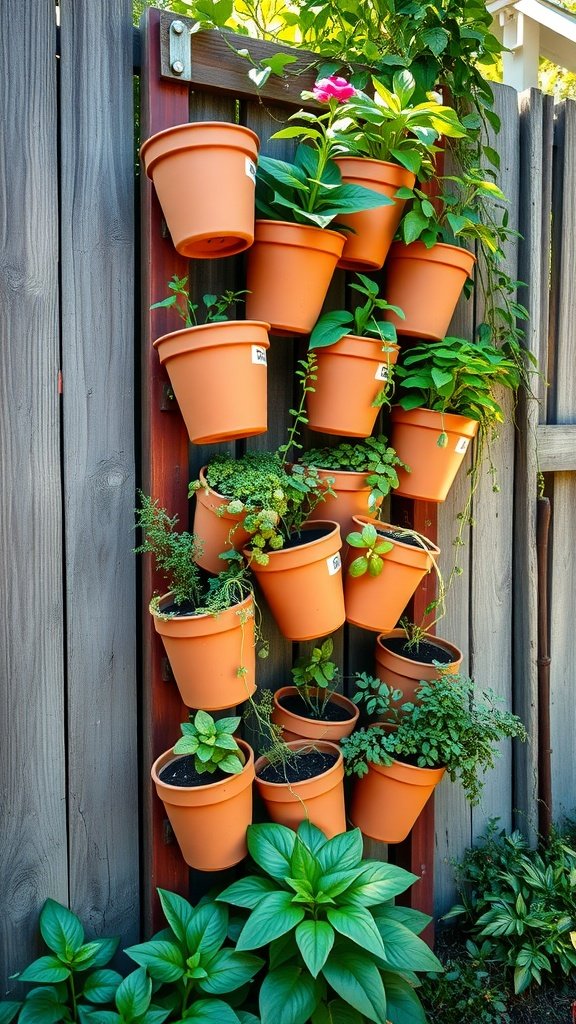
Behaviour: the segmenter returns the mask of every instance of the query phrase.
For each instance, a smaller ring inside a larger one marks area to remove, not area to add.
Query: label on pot
[[[245,157],[245,172],[248,177],[252,180],[255,185],[256,181],[256,165],[249,157]]]
[[[455,448],[455,452],[462,454],[466,453],[469,445],[469,439],[464,437],[458,438]]]
[[[252,351],[252,363],[267,366],[267,356],[266,349],[261,346],[253,344],[251,347]]]
[[[326,559],[326,563],[328,568],[329,575],[333,575],[340,571],[341,567],[341,561],[340,552],[335,554]]]
[[[380,363],[375,374],[375,379],[381,381],[387,381],[389,377],[389,363]]]

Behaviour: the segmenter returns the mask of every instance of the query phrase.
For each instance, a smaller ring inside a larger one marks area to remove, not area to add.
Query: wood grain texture
[[[59,360],[56,28],[51,0],[6,0],[0,7],[0,106],[3,128],[0,138],[0,337],[0,478],[2,501],[0,520],[0,561],[2,585],[0,589],[0,719],[2,734],[0,757],[0,998],[18,988],[9,975],[21,970],[37,951],[37,916],[47,895],[66,903],[68,899],[68,861],[66,831],[62,519],[58,380]]]
[[[576,424],[538,424],[536,428],[538,463],[539,470],[544,473],[567,472],[576,472]]]
[[[134,499],[134,233],[133,192],[132,25],[130,0],[106,0],[96,5],[87,0],[63,0],[61,7],[61,79],[62,341],[67,629],[70,906],[100,934],[120,934],[123,945],[136,941],[139,934],[139,879],[135,576],[133,517]]]

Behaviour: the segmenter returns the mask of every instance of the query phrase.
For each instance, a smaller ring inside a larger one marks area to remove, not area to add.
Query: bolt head
[[[180,35],[184,32],[184,24],[180,21],[174,21],[171,25],[171,29],[175,34]]]
[[[178,60],[172,61],[171,68],[173,73],[178,75],[182,74],[184,70],[184,66],[182,62]]]

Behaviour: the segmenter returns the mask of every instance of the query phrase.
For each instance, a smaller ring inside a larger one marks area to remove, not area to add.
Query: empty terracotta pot
[[[179,125],[160,132],[148,139],[141,148],[141,156],[147,174],[153,181],[166,223],[176,250],[188,258],[205,259],[228,256],[242,251],[251,245],[254,237],[254,207],[256,164],[259,146],[258,137],[250,129],[232,123],[207,121]]]
[[[297,686],[287,686],[281,688],[274,693],[274,709],[272,717],[273,722],[283,728],[282,737],[287,743],[298,739],[315,740],[326,740],[333,743],[338,743],[341,738],[349,736],[353,730],[359,717],[359,709],[354,703],[342,694],[332,693],[330,697],[330,702],[337,705],[348,714],[348,718],[341,721],[326,721],[310,718],[290,710],[283,706],[282,699],[288,697],[297,697],[299,692]],[[322,701],[323,695],[319,689],[312,687],[310,693],[312,699]]]
[[[334,496],[328,494],[324,501],[315,508],[309,517],[310,521],[329,519],[339,523],[341,537],[345,538],[347,534],[356,528],[353,518],[356,514],[369,516],[374,510],[369,507],[370,486],[366,484],[366,473],[347,471],[318,469],[319,479],[332,479],[331,488],[334,492]],[[382,499],[377,499],[376,508],[381,504]]]
[[[384,293],[388,302],[402,309],[406,316],[403,320],[391,311],[384,312],[384,319],[394,323],[399,334],[441,340],[446,336],[455,309],[467,279],[472,273],[476,260],[473,254],[457,246],[440,243],[428,248],[421,242],[417,241],[407,245],[397,241],[391,247],[386,261]]]
[[[377,637],[375,651],[375,675],[393,689],[401,689],[404,701],[417,702],[416,691],[420,682],[436,679],[441,675],[458,673],[464,656],[456,646],[443,639],[425,633],[423,640],[441,649],[441,656],[444,660],[441,668],[437,668],[433,663],[418,661],[418,649],[414,649],[413,656],[407,657],[391,649],[388,645],[389,641],[407,639],[404,629],[394,629]]]
[[[406,838],[436,786],[442,779],[445,768],[436,769],[420,768],[396,761],[388,767],[369,763],[368,774],[355,781],[350,811],[350,819],[353,825],[359,827],[363,834],[379,841],[389,843],[400,843]]]
[[[401,461],[410,467],[410,472],[398,468],[399,487],[394,490],[396,494],[427,501],[440,502],[445,500],[468,449],[470,442],[478,431],[479,422],[456,414],[445,414],[422,408],[406,411],[397,405],[391,412],[392,428],[390,443],[395,449]],[[437,443],[444,433],[447,443],[441,446]]]
[[[366,211],[339,216],[338,222],[352,229],[353,233],[347,233],[343,254],[338,263],[339,268],[356,271],[380,269],[383,265],[400,221],[406,200],[393,198],[400,187],[413,188],[415,175],[401,166],[390,162],[358,157],[341,157],[335,159],[345,183],[361,185],[388,197],[394,203]]]
[[[333,345],[314,350],[317,361],[316,379],[313,390],[306,398],[308,425],[314,431],[350,437],[367,437],[371,435],[379,410],[373,403],[382,390],[386,388],[399,352],[399,346],[386,343],[384,352],[382,342],[377,339],[348,335]]]
[[[257,788],[266,806],[267,813],[272,821],[296,830],[303,820],[308,820],[315,825],[329,838],[346,831],[346,819],[343,782],[344,774],[342,755],[338,746],[323,740],[319,741],[297,740],[286,745],[293,751],[303,751],[314,749],[337,756],[336,763],[322,774],[303,781],[291,783],[277,783],[265,782],[257,775],[268,762],[266,756],[258,758],[255,767]]]
[[[234,549],[240,551],[249,539],[249,534],[239,525],[244,518],[245,512],[234,515],[228,512],[218,515],[218,509],[229,503],[231,499],[221,495],[207,485],[205,473],[207,467],[202,467],[199,473],[199,480],[206,486],[201,486],[195,493],[196,500],[194,518],[193,532],[202,542],[202,552],[196,559],[197,564],[213,574],[222,571],[226,563],[219,558],[219,554]]]

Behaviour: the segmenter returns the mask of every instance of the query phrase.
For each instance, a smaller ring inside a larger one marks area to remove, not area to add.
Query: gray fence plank
[[[139,929],[138,824],[135,591],[133,512],[134,502],[134,258],[133,205],[132,14],[130,0],[65,0],[61,3],[62,343],[64,390],[64,459],[66,548],[69,769],[70,903],[96,933],[121,934],[124,944],[135,940]]]
[[[6,0],[0,6],[0,106],[3,129],[0,139],[0,232],[0,492],[3,498],[0,519],[0,699],[2,734],[0,757],[0,997],[16,988],[8,976],[21,969],[35,953],[38,912],[47,896],[66,902],[67,896],[66,808],[65,803],[62,543],[59,414],[57,123],[54,3],[49,0]]]

